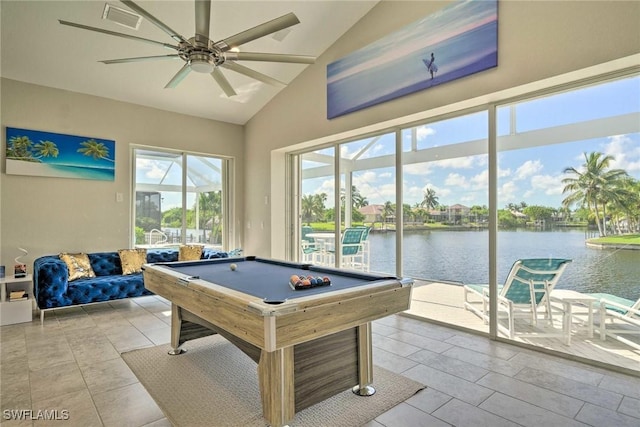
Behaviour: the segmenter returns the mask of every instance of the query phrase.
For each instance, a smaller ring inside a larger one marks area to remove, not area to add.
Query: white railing
[[[159,245],[166,244],[168,241],[168,237],[165,233],[160,230],[156,229],[152,229],[149,233],[148,238],[148,244],[153,245]]]

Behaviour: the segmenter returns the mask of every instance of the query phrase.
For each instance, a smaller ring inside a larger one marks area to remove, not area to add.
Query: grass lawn
[[[589,239],[589,242],[593,243],[602,244],[631,245],[640,245],[640,234],[629,234],[625,235],[617,235],[598,238]]]

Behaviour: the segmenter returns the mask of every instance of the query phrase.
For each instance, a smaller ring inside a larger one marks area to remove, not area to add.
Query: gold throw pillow
[[[122,249],[118,251],[121,262],[123,275],[127,275],[142,272],[142,265],[146,263],[146,249]]]
[[[59,258],[67,264],[69,275],[68,280],[69,282],[81,278],[91,278],[96,277],[90,263],[89,256],[85,253],[60,253]]]
[[[203,245],[181,245],[179,248],[179,257],[178,261],[189,261],[200,260],[202,255],[203,249]]]

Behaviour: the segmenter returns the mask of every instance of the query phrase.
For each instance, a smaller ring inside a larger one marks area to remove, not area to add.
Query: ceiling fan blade
[[[228,97],[232,96],[237,95],[233,88],[228,81],[221,71],[216,67],[211,73],[211,75]]]
[[[187,41],[183,36],[179,34],[168,26],[132,1],[130,0],[121,0],[121,2],[133,10],[144,16],[146,18],[152,23],[165,32],[176,41],[186,43]]]
[[[60,24],[64,25],[78,28],[97,32],[109,35],[135,40],[149,43],[159,45],[166,48],[177,50],[179,49],[177,46],[153,40],[139,37],[117,32],[106,30],[100,28],[88,26],[67,21],[59,20]]]
[[[203,36],[209,39],[211,9],[211,5],[210,0],[195,0],[195,33]]]
[[[278,80],[266,75],[244,66],[230,61],[226,61],[222,66],[229,69],[257,80],[270,85],[278,87],[285,87],[286,84]]]
[[[237,60],[256,61],[275,62],[288,63],[311,64],[315,63],[315,58],[311,56],[282,54],[266,53],[240,52],[226,52],[225,55],[226,59]]]
[[[225,52],[232,48],[237,47],[251,41],[300,23],[300,22],[294,13],[289,13],[287,14],[275,19],[264,23],[215,43],[215,46]]]
[[[189,63],[185,63],[184,65],[174,76],[167,84],[164,88],[174,88],[188,75],[191,70]]]
[[[172,55],[163,55],[144,57],[137,57],[117,59],[105,60],[97,61],[106,64],[115,64],[124,63],[139,62],[156,60],[171,59],[180,59],[179,55],[174,54]]]

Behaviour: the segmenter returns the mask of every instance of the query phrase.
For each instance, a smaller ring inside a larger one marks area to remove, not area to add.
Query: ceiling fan
[[[164,88],[174,88],[192,71],[210,74],[228,97],[237,94],[220,69],[225,68],[265,83],[277,86],[285,86],[285,84],[271,77],[239,64],[234,61],[258,61],[288,63],[311,64],[315,62],[315,57],[299,55],[247,52],[234,51],[237,47],[251,41],[293,26],[300,22],[294,13],[289,13],[219,41],[209,40],[211,0],[195,0],[195,35],[187,39],[175,31],[131,0],[121,0],[121,2],[150,21],[176,41],[176,45],[62,20],[58,20],[60,24],[157,45],[177,51],[173,54],[105,60],[99,62],[113,64],[170,59],[182,59],[185,63]]]

